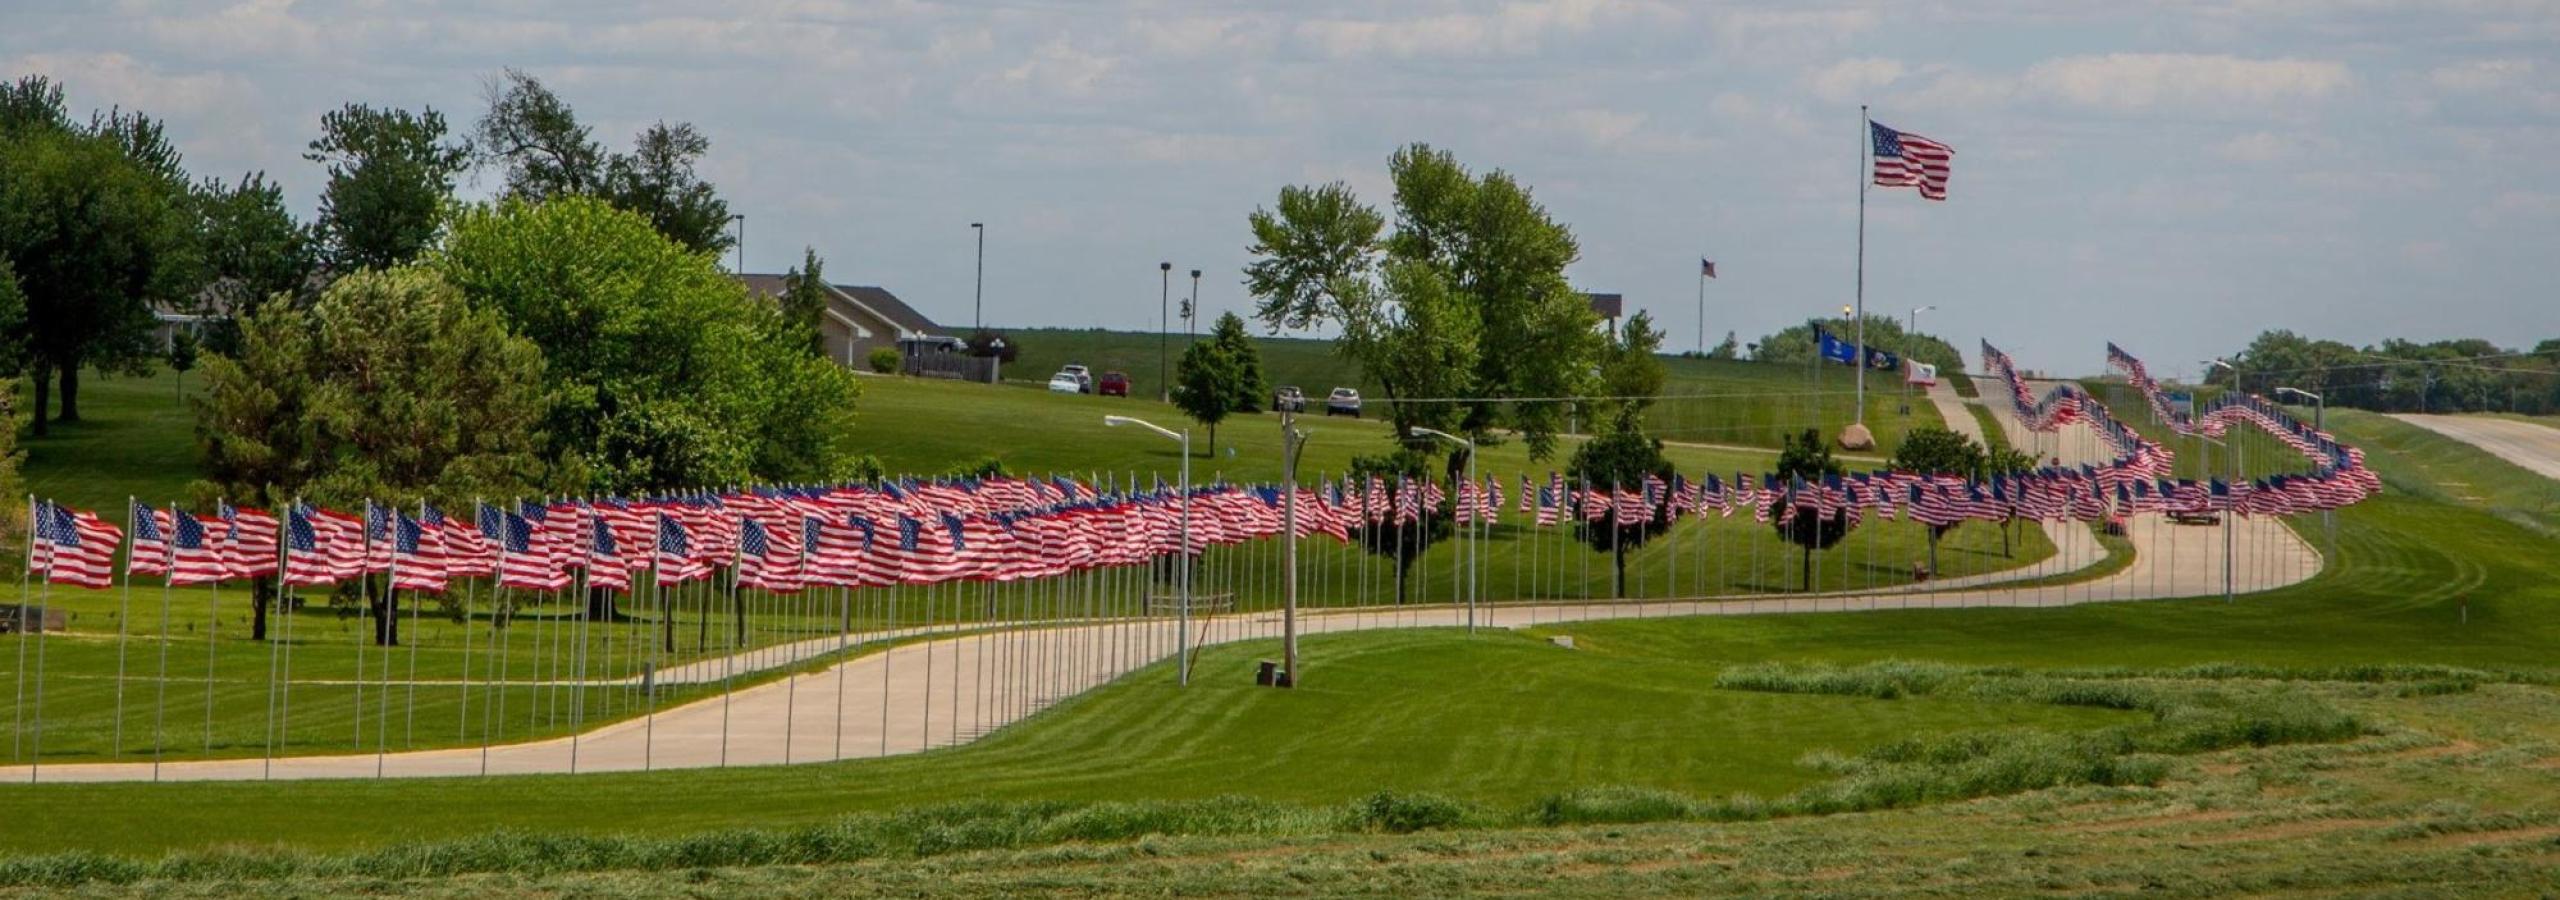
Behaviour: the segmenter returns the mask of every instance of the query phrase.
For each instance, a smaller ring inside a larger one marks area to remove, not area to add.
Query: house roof
[[[883,287],[845,284],[829,284],[833,302],[858,307],[894,324],[903,331],[928,335],[940,332],[941,327]],[[778,296],[784,291],[784,276],[776,274],[744,274],[733,276],[751,291],[766,296]]]

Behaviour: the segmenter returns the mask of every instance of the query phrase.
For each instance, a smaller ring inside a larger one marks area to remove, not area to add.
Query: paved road
[[[690,703],[569,737],[486,748],[165,763],[94,763],[0,768],[0,782],[302,779],[459,776],[781,764],[896,755],[963,743],[1173,654],[1176,624],[1150,619],[965,634],[903,644],[825,669]],[[2068,573],[2103,560],[2106,551],[2078,527],[2049,526],[2061,551],[2053,561],[2021,570],[1883,592],[1708,598],[1675,601],[1488,605],[1473,614],[1479,628],[1517,628],[1617,618],[1834,613],[1906,608],[2045,607],[2128,600],[2260,591],[2297,582],[2317,573],[2321,558],[2278,521],[2238,520],[2233,528],[2180,526],[2149,516],[2135,521],[2128,537],[2137,549],[2133,563],[2114,575],[2074,584],[2018,586],[2015,582]],[[1463,607],[1329,610],[1301,616],[1301,633],[1316,635],[1385,628],[1464,627],[1470,615]],[[1197,618],[1194,641],[1203,645],[1278,637],[1281,618],[1272,612]],[[2105,449],[2083,427],[2029,438],[2022,444],[2072,462],[2102,458]],[[1951,390],[1930,394],[1953,428],[1976,435],[1980,429]],[[838,649],[837,640],[825,639],[761,651],[764,660],[809,658]],[[722,663],[712,660],[669,675],[671,680],[710,676]],[[1246,670],[1197,672],[1199,679],[1235,680],[1252,677]],[[1306,676],[1324,678],[1320,657]]]
[[[2548,478],[2560,480],[2560,429],[2534,423],[2488,416],[2416,414],[2398,414],[2395,418],[2473,445],[2501,458]]]

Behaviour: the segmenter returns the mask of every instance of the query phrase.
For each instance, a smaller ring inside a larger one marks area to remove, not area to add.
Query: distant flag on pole
[[[1702,269],[1701,271],[1702,277],[1711,279],[1717,277],[1716,265],[1710,260],[1702,257],[1701,262]]]
[[[1875,185],[1888,187],[1915,186],[1923,198],[1941,201],[1946,200],[1953,150],[1947,146],[1912,133],[1904,132],[1870,121],[1874,163],[1873,181]]]

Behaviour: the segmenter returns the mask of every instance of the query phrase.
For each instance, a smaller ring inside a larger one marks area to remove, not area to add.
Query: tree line
[[[0,86],[0,373],[32,383],[34,436],[78,419],[82,371],[144,374],[163,363],[204,373],[193,400],[202,471],[189,500],[276,507],[298,500],[350,509],[370,500],[465,509],[471,500],[523,496],[638,493],[758,481],[811,481],[877,473],[848,443],[857,384],[819,354],[820,262],[811,251],[780,299],[753,296],[717,263],[730,241],[727,205],[695,170],[711,143],[689,124],[660,122],[640,131],[628,153],[605,150],[566,102],[529,74],[509,69],[488,84],[487,108],[468,135],[455,135],[442,113],[350,103],[323,115],[305,156],[325,176],[315,219],[297,221],[264,171],[227,179],[193,176],[155,118],[120,108],[74,117],[57,82],[35,75]],[[487,203],[457,200],[456,180],[478,167],[503,173],[504,190]],[[182,314],[202,315],[206,332],[200,365]],[[179,320],[175,342],[162,341],[164,318]],[[261,620],[273,588],[256,591]]]
[[[2264,331],[2230,360],[2233,369],[2213,368],[2206,382],[2270,396],[2282,387],[2320,394],[2328,405],[2388,412],[2454,412],[2501,411],[2532,415],[2560,414],[2560,338],[2544,339],[2528,349],[2508,348],[2486,339],[2466,338],[2420,342],[2394,338],[2358,347],[2338,340],[2313,338],[2285,330]]]

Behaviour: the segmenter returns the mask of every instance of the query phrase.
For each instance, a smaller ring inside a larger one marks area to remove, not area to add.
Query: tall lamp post
[[[1192,500],[1190,485],[1191,451],[1188,429],[1178,433],[1134,417],[1107,415],[1103,420],[1107,427],[1135,425],[1181,443],[1182,462],[1178,487],[1181,499],[1178,533],[1178,549],[1181,559],[1177,572],[1177,616],[1178,681],[1181,685],[1188,686],[1191,664],[1188,648],[1189,619],[1191,604],[1191,563],[1188,536]]]
[[[730,215],[730,220],[735,226],[735,243],[737,251],[737,274],[744,274],[744,255],[743,228],[744,214],[740,213]]]
[[[974,222],[969,225],[976,233],[976,284],[974,309],[975,315],[975,330],[983,332],[984,222]]]
[[[2322,394],[2306,391],[2295,387],[2279,386],[2274,391],[2279,395],[2290,394],[2311,400],[2315,405],[2314,429],[2325,434],[2325,399]],[[2334,510],[2323,508],[2322,513],[2325,539],[2334,555]]]
[[[2225,550],[2224,573],[2226,603],[2233,603],[2236,595],[2232,564],[2235,548],[2234,525],[2235,512],[2227,501],[2222,516],[2225,535]],[[2226,442],[2213,442],[2225,448],[2227,457],[2233,461],[2232,477],[2235,482],[2245,477],[2245,457],[2242,453],[2245,446],[2236,436],[2227,436]],[[2239,390],[2240,374],[2235,365],[2222,359],[2208,361],[2206,371],[2208,375],[2215,366],[2228,370],[2232,373],[2234,391]],[[2208,441],[2212,439],[2203,437],[2199,428],[2199,438]]]
[[[1467,625],[1470,635],[1475,633],[1477,616],[1476,612],[1477,586],[1476,571],[1480,561],[1476,542],[1469,535],[1468,540],[1462,546],[1468,569],[1466,583],[1467,605]],[[1476,446],[1473,441],[1444,432],[1424,427],[1413,427],[1412,434],[1442,439],[1465,448],[1467,455],[1466,477],[1470,485],[1482,486],[1476,482]],[[1470,523],[1480,526],[1480,522]]]
[[[1170,262],[1160,262],[1160,357],[1159,374],[1160,402],[1170,402],[1169,363],[1169,279],[1172,266]]]
[[[1199,287],[1202,271],[1198,269],[1190,269],[1189,273],[1191,280],[1191,294],[1184,308],[1188,342],[1196,342],[1196,319],[1198,312],[1197,306]]]
[[[1298,589],[1297,566],[1298,519],[1296,466],[1309,434],[1295,426],[1296,413],[1284,410],[1280,413],[1283,443],[1283,542],[1284,650],[1283,670],[1276,684],[1283,687],[1296,687],[1299,677],[1299,666],[1297,632],[1297,609]]]

